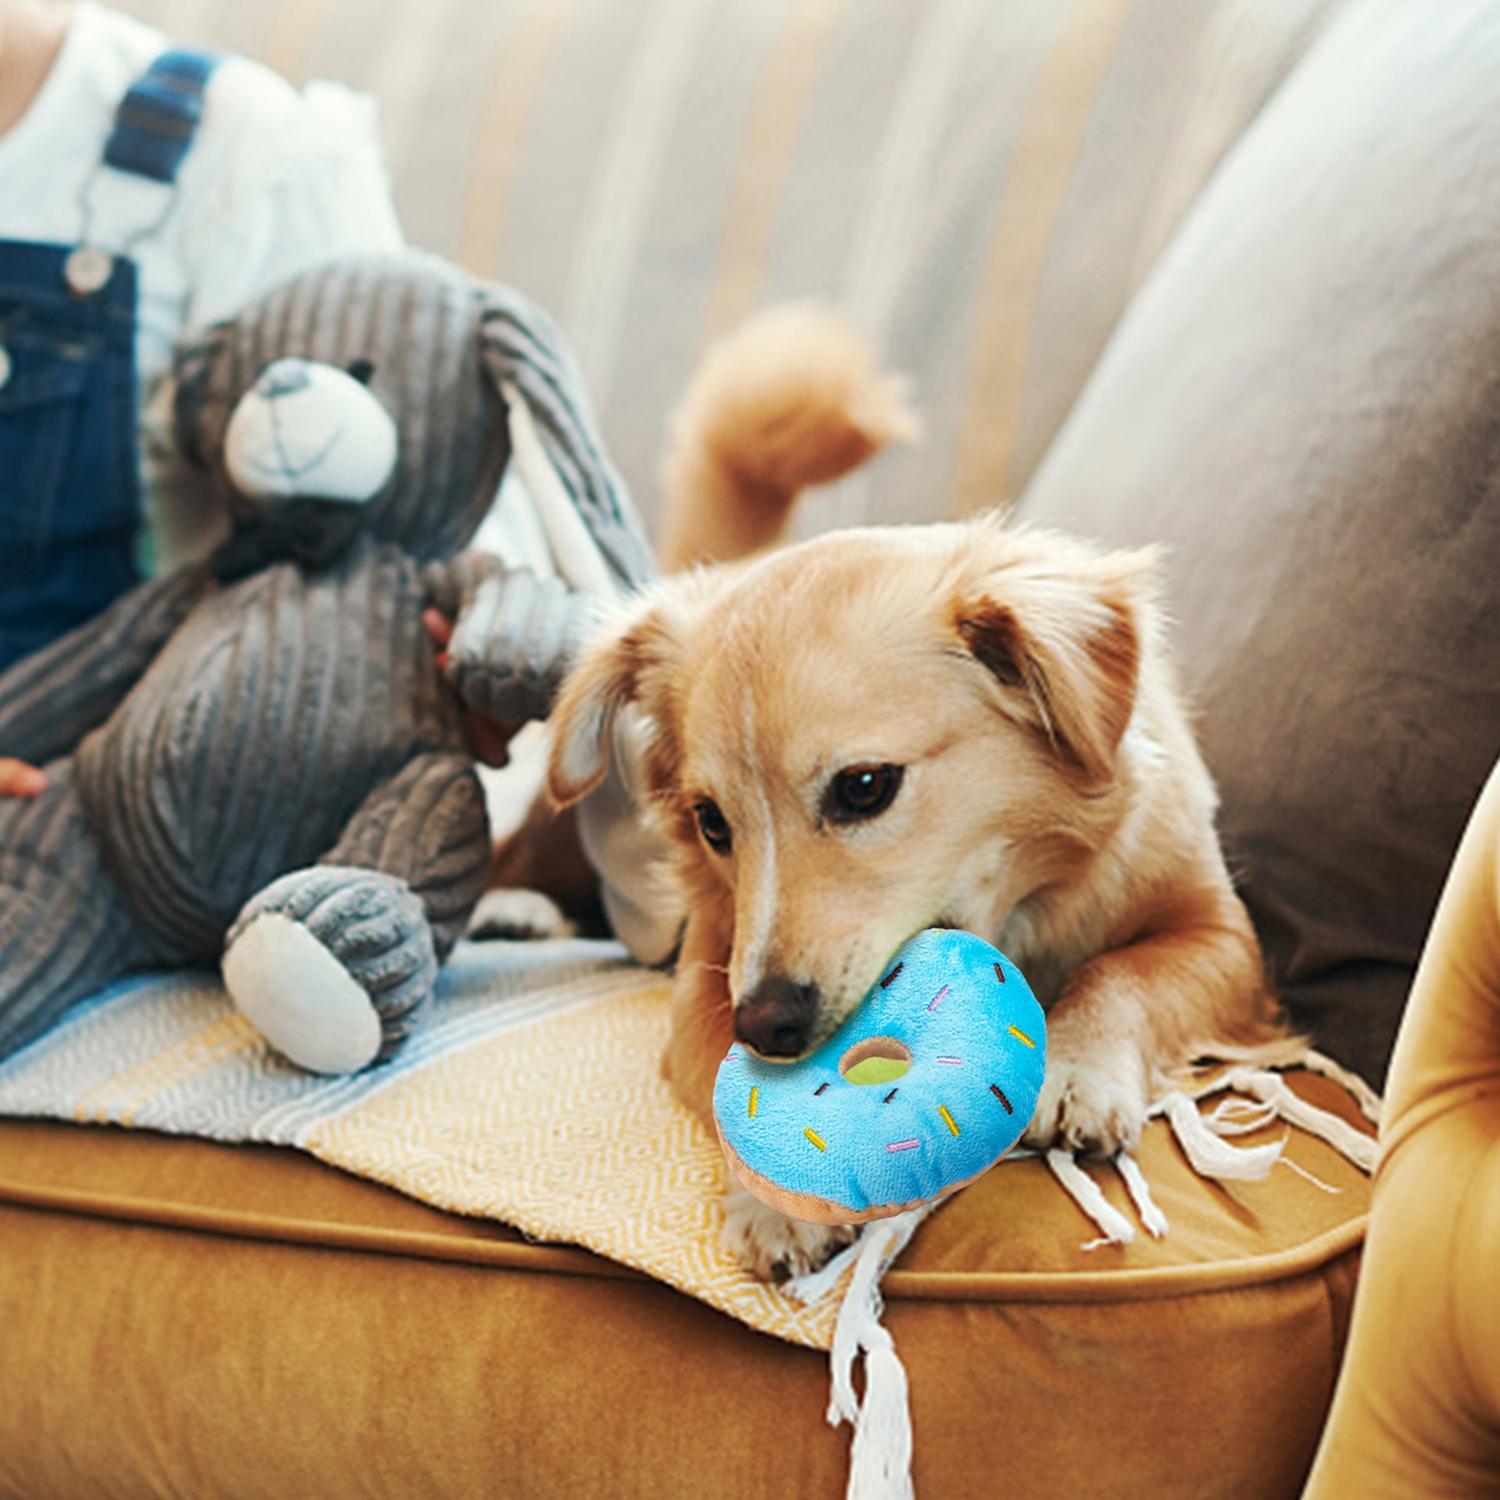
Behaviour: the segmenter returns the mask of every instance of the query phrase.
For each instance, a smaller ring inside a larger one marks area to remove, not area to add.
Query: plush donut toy
[[[731,1168],[751,1192],[788,1216],[817,1223],[851,1223],[889,1216],[950,1192],[982,1174],[1016,1144],[1033,1114],[1045,1070],[1045,1015],[1020,971],[994,947],[970,933],[930,928],[905,943],[856,1011],[833,1036],[800,1062],[780,1065],[758,1059],[737,1042],[720,1064],[713,1104],[721,1144]]]

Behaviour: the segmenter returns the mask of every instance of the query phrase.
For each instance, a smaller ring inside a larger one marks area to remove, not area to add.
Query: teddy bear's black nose
[[[304,361],[293,359],[284,359],[277,361],[264,370],[256,383],[256,390],[264,399],[273,400],[305,389],[311,384],[311,377]]]

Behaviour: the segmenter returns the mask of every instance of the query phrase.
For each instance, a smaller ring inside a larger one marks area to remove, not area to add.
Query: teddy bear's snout
[[[226,430],[224,444],[225,469],[237,492],[260,506],[300,500],[359,505],[374,499],[385,487],[395,469],[398,439],[392,418],[373,391],[356,376],[330,364],[287,357],[268,364],[236,404]]]
[[[305,390],[311,385],[312,381],[307,362],[296,359],[283,359],[273,363],[264,370],[256,382],[254,388],[255,392],[265,400],[273,400]]]

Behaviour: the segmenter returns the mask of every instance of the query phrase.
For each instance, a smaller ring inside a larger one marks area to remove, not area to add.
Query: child
[[[84,2],[69,10],[47,0],[0,0],[0,670],[97,613],[140,578],[145,555],[164,568],[201,555],[223,534],[225,518],[177,499],[165,453],[163,385],[174,342],[187,328],[229,316],[260,291],[326,257],[398,249],[402,241],[382,166],[371,101],[331,84],[314,84],[301,93],[251,61],[171,49],[161,35],[121,14]],[[0,794],[32,794],[44,784],[39,772],[0,760]]]

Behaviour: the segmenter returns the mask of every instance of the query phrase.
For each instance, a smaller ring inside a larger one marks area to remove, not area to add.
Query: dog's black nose
[[[762,979],[734,1008],[734,1030],[736,1037],[763,1057],[796,1057],[806,1050],[817,1009],[818,993],[816,985],[797,983],[778,974]]]

